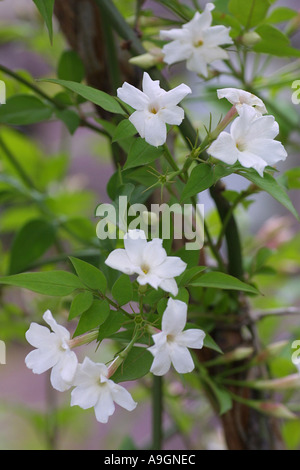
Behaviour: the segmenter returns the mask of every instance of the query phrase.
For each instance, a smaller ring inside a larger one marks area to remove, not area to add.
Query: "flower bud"
[[[298,417],[293,413],[284,405],[279,403],[269,402],[257,402],[257,406],[252,406],[255,408],[259,411],[269,416],[277,418],[288,419],[298,419]]]
[[[158,64],[163,63],[164,55],[161,50],[162,49],[156,48],[154,48],[147,52],[138,56],[133,57],[129,59],[129,63],[140,67],[143,69],[148,69],[157,65]]]
[[[251,386],[256,389],[263,390],[263,389],[274,390],[285,390],[299,388],[300,384],[300,374],[296,373],[298,374],[293,374],[288,376],[277,379],[269,380],[260,380],[251,382]]]
[[[249,31],[251,32],[246,32],[242,37],[242,42],[245,46],[250,47],[254,46],[255,45],[259,42],[261,41],[261,36],[257,33],[254,31]]]
[[[209,361],[209,366],[213,366],[218,365],[225,364],[238,361],[241,361],[251,357],[253,355],[254,349],[251,347],[239,347],[232,351],[221,356],[219,356],[215,359]]]
[[[273,357],[275,357],[286,347],[289,342],[285,340],[281,341],[279,341],[271,344],[257,355],[254,360],[255,360],[255,363],[260,363],[264,362]]]

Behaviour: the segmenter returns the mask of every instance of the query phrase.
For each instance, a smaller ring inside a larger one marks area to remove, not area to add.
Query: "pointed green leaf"
[[[130,280],[129,276],[128,276],[124,274],[117,279],[112,288],[112,294],[114,298],[117,302],[119,306],[125,305],[126,304],[130,302],[133,298],[133,290],[132,283]]]
[[[74,337],[83,334],[96,328],[103,324],[106,320],[110,313],[110,308],[109,303],[105,300],[102,301],[95,299],[90,307],[86,311],[82,313],[78,325],[74,334]]]
[[[52,271],[48,272],[36,272],[24,273],[3,277],[0,278],[0,284],[14,286],[27,289],[37,293],[52,296],[65,296],[70,294],[77,289],[83,289],[84,287],[79,278],[70,272],[62,271]]]
[[[33,0],[39,11],[45,22],[48,31],[51,44],[53,41],[53,30],[52,21],[54,6],[55,0]]]
[[[192,280],[189,285],[202,287],[222,289],[230,290],[234,290],[247,292],[255,294],[259,294],[259,291],[254,287],[241,281],[233,276],[220,272],[209,272],[199,276],[196,280]]]
[[[107,284],[106,279],[104,275],[99,269],[92,265],[82,260],[73,257],[69,257],[73,265],[78,276],[85,285],[91,289],[98,290],[104,294],[106,290]]]
[[[44,79],[40,81],[44,81],[56,84],[66,88],[98,106],[107,111],[116,114],[126,114],[116,99],[108,94],[102,91],[83,84],[72,81],[56,79]]]

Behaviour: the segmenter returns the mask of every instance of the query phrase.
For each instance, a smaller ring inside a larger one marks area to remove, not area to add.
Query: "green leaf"
[[[32,220],[25,224],[17,234],[12,244],[11,251],[9,273],[11,274],[15,274],[23,271],[30,266],[32,262],[40,258],[55,241],[55,230],[52,224],[42,219],[35,219],[37,220]]]
[[[198,277],[207,267],[205,266],[195,266],[187,270],[186,269],[182,275],[178,277],[178,286],[183,286],[187,285]]]
[[[99,330],[98,341],[101,342],[104,338],[108,338],[115,333],[121,328],[123,324],[126,320],[126,317],[120,312],[111,310],[109,315],[105,322],[102,324]]]
[[[53,112],[53,109],[34,96],[30,95],[16,95],[7,99],[6,105],[0,107],[0,123],[12,125],[25,125],[34,124],[39,122],[48,120],[51,116]]]
[[[132,283],[130,280],[129,276],[128,276],[124,274],[117,279],[112,288],[112,294],[114,298],[117,302],[119,306],[125,305],[126,304],[130,302],[133,298],[133,290]]]
[[[253,50],[258,53],[262,53],[269,54],[281,57],[300,57],[300,53],[299,49],[291,47],[289,38],[280,30],[270,25],[262,25],[257,28],[256,31],[261,37],[261,41],[254,46]]]
[[[85,68],[83,63],[77,52],[72,50],[64,51],[60,58],[58,65],[57,74],[58,78],[64,80],[72,81],[80,83],[85,76]]]
[[[223,354],[223,352],[211,336],[206,332],[206,334],[204,340],[204,347],[211,349],[221,354]]]
[[[214,173],[212,167],[208,165],[204,164],[199,164],[193,169],[186,185],[185,186],[181,196],[181,202],[183,202],[187,199],[194,196],[207,189],[211,187],[214,183]]]
[[[70,321],[74,318],[82,314],[91,307],[91,306],[93,302],[93,294],[88,291],[84,291],[86,292],[81,292],[76,295],[73,300],[70,308],[68,320]]]
[[[45,22],[48,31],[51,44],[52,44],[53,40],[53,32],[52,19],[54,7],[55,0],[33,0],[39,11]]]
[[[300,217],[284,188],[274,177],[267,173],[265,173],[263,178],[259,175],[258,175],[256,171],[249,170],[244,173],[239,173],[257,186],[271,195],[275,199],[291,212],[298,221],[300,221]]]
[[[119,123],[114,132],[112,138],[112,142],[116,142],[125,139],[127,139],[135,135],[137,132],[136,128],[133,125],[128,119],[124,119]]]
[[[78,276],[83,283],[89,288],[94,290],[98,290],[104,294],[106,290],[107,286],[107,282],[105,277],[103,273],[99,269],[92,265],[86,262],[74,257],[69,257],[73,265]]]
[[[219,411],[220,415],[222,415],[229,411],[232,407],[232,401],[230,393],[224,388],[216,385],[212,382],[211,383],[211,388],[218,402],[219,406]]]
[[[40,81],[43,81],[53,83],[61,86],[66,88],[98,106],[107,111],[116,114],[120,114],[124,116],[125,112],[115,98],[104,92],[83,84],[72,81],[56,79],[44,79]]]
[[[259,291],[254,287],[245,283],[234,277],[230,275],[220,272],[209,272],[199,276],[196,280],[192,280],[189,285],[193,286],[202,287],[222,289],[229,290],[234,290],[247,292],[255,294],[259,294]]]
[[[71,294],[77,289],[83,289],[84,287],[79,278],[73,274],[66,271],[52,271],[48,272],[42,272],[24,273],[3,277],[0,278],[0,284],[14,286],[27,289],[37,293],[52,296],[65,296]]]
[[[112,377],[112,380],[117,383],[120,382],[137,380],[145,376],[150,370],[153,361],[153,357],[149,351],[145,348],[133,347],[127,356],[123,364],[120,366]]]
[[[248,29],[252,28],[262,22],[266,16],[270,6],[269,0],[247,0],[249,1],[241,0],[230,0],[229,5],[229,11],[237,18],[240,23]]]
[[[284,7],[278,7],[274,9],[266,19],[266,22],[276,24],[274,23],[279,23],[291,20],[297,16],[298,12],[290,8],[286,7],[282,6]]]
[[[128,157],[126,162],[124,166],[124,169],[132,168],[145,165],[151,163],[159,158],[163,153],[163,148],[161,147],[156,148],[146,143],[144,139],[140,138],[134,139],[134,141],[129,150]]]
[[[110,308],[109,303],[105,300],[102,301],[95,299],[92,304],[87,310],[83,312],[80,318],[78,325],[74,334],[74,337],[83,334],[96,328],[103,324],[106,320],[110,313]]]
[[[80,118],[78,114],[72,110],[66,109],[62,110],[56,109],[55,112],[56,117],[64,123],[68,129],[71,135],[73,135],[80,125]]]

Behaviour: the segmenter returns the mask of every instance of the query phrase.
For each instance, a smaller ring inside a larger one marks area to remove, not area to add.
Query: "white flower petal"
[[[131,395],[124,387],[114,383],[110,380],[111,387],[111,389],[110,387],[112,397],[115,403],[127,410],[130,411],[134,410],[136,408],[137,404],[133,399]]]
[[[208,75],[207,63],[203,57],[203,53],[198,49],[194,49],[192,54],[187,60],[187,69],[191,71],[195,72],[205,77],[209,76]]]
[[[182,101],[188,94],[192,93],[192,90],[187,85],[183,84],[182,84],[167,92],[161,97],[160,102],[161,107],[172,107],[176,105]]]
[[[40,349],[35,349],[28,354],[25,359],[25,363],[28,368],[32,370],[36,374],[41,374],[50,369],[57,363],[60,357],[59,354],[54,352],[50,350],[41,351]]]
[[[179,345],[195,349],[200,349],[203,347],[203,343],[205,336],[205,332],[199,329],[190,329],[182,332],[177,335],[176,340]]]
[[[95,384],[96,385],[84,386],[78,386],[72,390],[71,395],[71,406],[78,406],[85,410],[95,406],[99,398],[100,394],[99,386]]]
[[[184,118],[184,111],[181,107],[177,106],[172,106],[174,107],[167,108],[163,108],[159,110],[159,118],[166,123],[172,125],[180,125]]]
[[[138,275],[137,281],[140,285],[144,285],[148,284],[157,290],[160,285],[161,281],[161,280],[159,277],[150,273],[146,274],[143,274],[139,276]]]
[[[136,229],[137,230],[130,230],[124,237],[124,246],[128,257],[133,266],[140,266],[143,262],[143,253],[147,246],[147,240],[144,231]]]
[[[148,242],[143,251],[142,256],[142,262],[145,266],[150,268],[151,272],[154,272],[153,268],[158,266],[162,263],[167,259],[167,254],[165,250],[162,245],[162,240],[157,238],[156,238]]]
[[[177,41],[181,43],[182,44],[185,42],[190,40],[190,34],[187,28],[174,28],[173,29],[167,30],[162,30],[160,31],[160,35],[161,39],[169,39],[173,40],[173,42]]]
[[[228,100],[232,105],[238,106],[237,110],[238,108],[244,104],[251,106],[255,106],[256,111],[263,114],[267,113],[266,107],[261,99],[254,95],[244,90],[239,89],[235,88],[225,88],[217,90],[217,94],[219,99],[223,99],[224,98]]]
[[[49,328],[40,325],[36,323],[31,323],[30,327],[29,328],[25,334],[26,339],[33,347],[37,348],[45,346],[47,344],[51,345],[53,342],[54,337],[55,339],[54,333],[50,332]]]
[[[137,110],[142,110],[149,105],[149,100],[147,96],[142,91],[131,85],[126,82],[125,82],[120,89],[119,87],[117,91],[117,96],[123,101],[132,107]]]
[[[158,114],[153,114],[147,121],[145,125],[145,139],[147,143],[155,147],[162,145],[166,142],[167,136],[167,131],[165,123],[160,119]]]
[[[59,363],[61,369],[61,373],[62,379],[66,382],[71,383],[73,380],[75,376],[78,364],[78,359],[75,353],[75,352],[69,350],[63,355],[62,359]]]
[[[243,151],[245,152],[239,152],[239,156],[238,159],[242,166],[246,168],[253,168],[258,172],[261,177],[263,177],[264,169],[267,165],[267,163],[260,157],[254,154],[247,151]]]
[[[212,16],[211,12],[215,7],[216,6],[211,3],[207,3],[209,4],[206,4],[205,8],[201,14],[198,12],[195,13],[194,17],[191,21],[184,25],[184,29],[185,28],[189,30],[195,35],[199,34],[199,31],[208,29],[211,25],[212,21]]]
[[[109,254],[108,258],[105,260],[105,264],[112,268],[120,271],[126,274],[131,275],[135,273],[136,269],[129,258],[125,249],[117,249],[115,250]]]
[[[185,42],[178,40],[173,41],[164,45],[162,49],[162,53],[164,54],[164,62],[169,65],[179,62],[187,60],[191,56],[192,52],[192,47],[191,43]],[[171,36],[170,37],[172,40]]]
[[[171,365],[171,361],[167,348],[165,347],[160,348],[158,351],[154,350],[153,347],[148,348],[148,350],[154,355],[154,359],[150,369],[150,372],[154,374],[154,375],[161,376],[166,374],[169,370]]]
[[[102,423],[106,423],[108,422],[108,418],[113,414],[115,410],[115,406],[112,398],[110,388],[108,384],[104,384],[101,389],[101,393],[97,402],[94,408],[97,421]]]
[[[70,338],[70,334],[68,330],[64,327],[58,324],[54,318],[50,310],[48,310],[44,313],[43,317],[44,321],[50,326],[52,330],[56,335],[62,339],[69,340]]]
[[[142,111],[136,111],[129,117],[129,121],[133,124],[140,136],[143,138],[145,137],[145,123],[146,119],[145,112],[144,110]]]
[[[187,318],[187,306],[184,302],[170,298],[168,301],[167,307],[163,315],[162,320],[162,331],[167,335],[176,335],[181,332],[182,332],[186,324]]]
[[[168,279],[171,278],[176,277],[183,273],[187,266],[187,264],[178,257],[172,256],[168,256],[163,262],[155,267],[153,271],[159,277]]]
[[[239,152],[236,146],[235,142],[230,134],[226,132],[221,132],[217,139],[215,140],[207,150],[208,154],[212,155],[213,157],[231,165],[237,162]]]
[[[247,147],[248,151],[262,158],[267,164],[271,166],[275,164],[279,161],[283,161],[287,158],[287,153],[283,145],[279,141],[268,139],[256,139],[249,143]]]
[[[154,98],[155,100],[161,92],[160,84],[159,80],[152,80],[150,76],[147,72],[144,72],[143,76],[142,85],[143,91],[147,96],[151,102]]]
[[[194,368],[194,363],[190,353],[187,348],[179,345],[180,344],[174,343],[170,349],[170,355],[172,363],[175,369],[178,373],[187,373],[191,372]]]
[[[263,139],[274,139],[279,133],[279,125],[275,120],[274,116],[262,116],[258,118],[253,120],[252,121],[249,130],[247,134],[247,141],[251,143],[253,140],[258,138]]]
[[[212,48],[216,46],[218,46],[222,44],[231,44],[234,42],[233,41],[229,34],[230,33],[230,29],[225,27],[222,25],[219,25],[208,28],[203,34],[203,40],[206,47]]]
[[[175,297],[178,295],[178,287],[176,282],[175,279],[171,278],[169,279],[164,279],[160,281],[159,287],[163,290],[170,293]]]
[[[50,377],[50,381],[53,388],[58,391],[63,392],[69,389],[70,389],[71,385],[73,385],[69,382],[66,382],[62,377],[62,368],[61,363],[58,362],[56,365],[54,365],[51,371]]]
[[[214,61],[219,60],[224,60],[228,59],[228,52],[220,47],[208,47],[202,50],[202,56],[204,60],[208,65]]]

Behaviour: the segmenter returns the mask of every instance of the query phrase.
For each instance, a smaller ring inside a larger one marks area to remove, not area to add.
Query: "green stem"
[[[0,147],[10,162],[17,172],[21,179],[25,185],[32,189],[36,189],[34,184],[30,177],[27,174],[19,162],[7,146],[1,136],[0,139]]]
[[[25,79],[20,75],[12,71],[6,67],[0,64],[0,71],[13,78],[20,83],[21,83],[54,106],[57,110],[64,110],[68,108],[68,106],[64,105],[48,95],[42,90],[34,84],[29,81]],[[87,121],[87,120],[81,116],[80,125],[105,136],[109,138],[109,134],[104,130]]]
[[[161,376],[153,376],[152,397],[152,450],[161,450],[163,443],[163,380]]]

